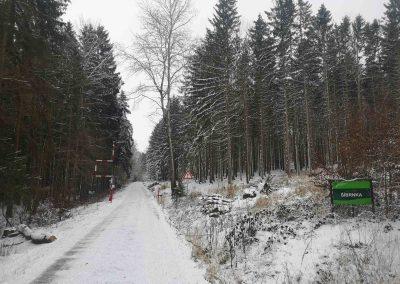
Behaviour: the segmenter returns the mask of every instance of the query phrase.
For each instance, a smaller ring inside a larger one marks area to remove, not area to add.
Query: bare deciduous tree
[[[167,126],[171,168],[170,172],[171,188],[175,190],[177,174],[176,173],[175,162],[171,124],[170,104],[172,93],[178,87],[182,73],[190,47],[189,41],[190,37],[187,28],[193,16],[191,0],[148,0],[140,2],[142,31],[140,34],[135,35],[133,46],[128,50],[124,51],[125,58],[129,64],[130,70],[135,74],[140,73],[146,76],[146,83],[139,85],[135,91],[136,98],[146,98],[152,100],[160,107]]]

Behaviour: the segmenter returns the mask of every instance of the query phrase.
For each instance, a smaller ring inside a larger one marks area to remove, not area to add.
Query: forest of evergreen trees
[[[240,33],[240,17],[237,13],[237,0],[219,0],[205,36],[197,46],[188,61],[182,94],[170,103],[174,119],[175,160],[178,179],[187,170],[191,170],[199,181],[221,179],[226,178],[230,181],[239,175],[245,175],[248,180],[256,174],[262,176],[274,169],[283,169],[289,174],[321,168],[336,170],[343,177],[370,177],[394,184],[399,180],[400,146],[400,0],[386,0],[384,18],[368,22],[361,15],[353,19],[346,17],[336,24],[329,10],[323,4],[315,14],[306,0],[275,0],[271,10],[261,14],[246,33]],[[163,118],[153,132],[147,154],[147,165],[151,177],[164,180],[169,178],[168,148]]]
[[[56,206],[63,207],[69,206],[78,200],[87,200],[89,195],[100,195],[108,190],[109,185],[107,180],[94,180],[93,173],[96,159],[111,159],[112,144],[116,142],[116,162],[114,168],[118,183],[122,183],[130,174],[130,161],[132,154],[132,127],[126,116],[129,111],[126,97],[121,90],[122,82],[120,76],[116,71],[116,64],[108,34],[104,27],[85,24],[76,36],[71,24],[65,22],[61,19],[69,0],[2,0],[0,4],[0,204],[5,217],[12,217],[14,205],[21,205],[33,214],[39,203],[45,200],[51,200]]]

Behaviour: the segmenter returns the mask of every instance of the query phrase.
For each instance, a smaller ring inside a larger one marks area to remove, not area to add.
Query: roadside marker
[[[112,203],[113,197],[114,192],[116,187],[115,184],[114,168],[115,162],[115,142],[113,142],[111,159],[109,160],[101,160],[99,159],[95,160],[95,165],[94,172],[93,174],[94,178],[110,178],[109,197],[109,202]],[[111,167],[111,173],[99,174],[98,172],[98,168],[99,164],[103,164],[103,166],[110,165]]]

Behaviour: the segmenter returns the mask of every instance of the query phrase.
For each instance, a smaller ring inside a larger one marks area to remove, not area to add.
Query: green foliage
[[[58,206],[68,206],[77,199],[85,199],[92,185],[92,175],[95,159],[110,159],[113,140],[118,142],[116,172],[121,181],[130,174],[130,163],[132,143],[132,128],[126,117],[128,110],[126,97],[120,92],[122,81],[116,70],[116,65],[113,54],[113,47],[108,38],[108,34],[102,26],[85,25],[78,41],[71,24],[63,22],[61,18],[68,2],[63,0],[37,1],[21,1],[5,0],[0,3],[0,155],[0,202],[7,207],[7,214],[12,215],[13,204],[22,204],[33,213],[39,203],[49,198]]]
[[[147,152],[146,157],[147,170],[150,178],[154,180],[160,180],[164,181],[169,179],[170,175],[170,151],[167,136],[166,118],[164,116],[156,126],[151,135]],[[176,179],[179,181],[186,169],[186,164],[189,147],[187,133],[187,124],[185,109],[178,98],[172,98],[170,107],[171,109],[171,116],[172,136],[174,139],[174,145],[175,167],[177,170],[177,175]]]
[[[387,0],[384,20],[380,23],[377,19],[368,24],[360,15],[353,20],[346,16],[338,23],[333,22],[330,11],[323,5],[313,15],[311,4],[303,0],[276,0],[271,10],[266,13],[266,21],[260,14],[244,39],[238,36],[239,18],[234,1],[220,1],[216,4],[214,17],[210,20],[211,26],[189,60],[185,82],[184,106],[189,117],[189,130],[184,132],[191,143],[187,163],[199,181],[210,180],[246,176],[247,180],[257,173],[264,177],[266,171],[274,169],[284,169],[288,174],[306,169],[338,166],[346,176],[369,172],[377,164],[375,148],[382,144],[377,137],[391,141],[384,152],[392,157],[391,151],[397,147],[399,95],[400,8],[398,0]],[[351,152],[356,153],[364,163],[360,164]],[[363,142],[361,137],[373,137]]]

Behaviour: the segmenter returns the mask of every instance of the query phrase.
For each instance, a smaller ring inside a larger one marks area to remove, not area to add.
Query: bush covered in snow
[[[355,279],[368,283],[368,279],[393,282],[400,274],[395,268],[395,264],[400,264],[400,260],[393,258],[387,250],[375,251],[368,250],[373,244],[373,236],[378,234],[364,234],[372,238],[360,240],[357,232],[375,226],[380,235],[390,234],[391,238],[381,239],[381,248],[385,246],[393,249],[400,235],[400,226],[392,222],[388,225],[379,227],[379,223],[383,216],[378,214],[374,219],[370,208],[359,208],[356,212],[359,217],[353,218],[349,208],[341,208],[332,213],[330,203],[329,191],[319,181],[322,175],[328,178],[326,174],[321,172],[316,176],[299,175],[290,178],[282,172],[274,172],[265,180],[255,179],[247,185],[235,180],[236,191],[229,201],[221,195],[216,195],[209,192],[223,192],[218,188],[226,188],[225,185],[203,185],[193,184],[189,185],[189,195],[179,199],[178,204],[172,205],[172,201],[167,201],[164,205],[172,224],[192,243],[194,257],[207,264],[209,281],[214,282],[242,282],[247,283],[290,282],[329,282],[340,283]],[[231,209],[223,214],[218,213],[214,215],[210,213],[216,208],[227,205]],[[355,255],[361,261],[370,261],[364,267],[365,271],[361,273]],[[267,182],[273,190],[263,191]],[[350,230],[351,242],[346,236],[346,231]],[[244,198],[245,194],[249,194],[257,196],[250,198]],[[378,263],[380,258],[381,265],[372,267],[372,263]],[[211,211],[203,209],[207,202]],[[345,270],[348,278],[344,278],[345,273],[340,273],[341,269]],[[392,263],[386,263],[392,258]]]

